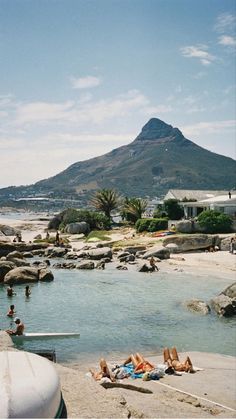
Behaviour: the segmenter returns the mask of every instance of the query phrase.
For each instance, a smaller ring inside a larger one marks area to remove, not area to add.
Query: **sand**
[[[222,418],[236,418],[236,358],[219,354],[195,352],[190,352],[189,355],[194,365],[204,369],[193,374],[182,374],[182,376],[166,376],[158,381],[151,381],[145,382],[140,379],[136,380],[129,379],[121,380],[121,383],[129,383],[135,386],[151,390],[152,394],[141,393],[137,391],[120,388],[105,389],[86,374],[90,367],[95,368],[99,365],[89,364],[64,366],[55,364],[60,377],[62,391],[68,410],[68,417],[75,418],[119,418],[123,417],[140,418],[199,418],[216,416]],[[174,271],[194,272],[200,275],[223,275],[229,279],[229,284],[236,279],[236,258],[228,252],[219,251],[214,253],[196,252],[172,255],[171,259],[160,262],[159,269],[165,271]],[[22,230],[23,240],[27,241],[32,240],[38,234],[45,234],[47,221],[25,221],[0,219],[0,223],[18,227]],[[122,233],[116,230],[110,240],[124,240],[129,244],[133,234],[133,230],[126,230]],[[0,350],[7,349],[13,350],[10,338],[3,337],[4,333],[0,331]],[[135,240],[149,245],[156,243],[156,239],[141,236],[139,239],[136,235]],[[148,359],[155,364],[162,363],[162,356],[157,354],[157,356]],[[70,243],[78,249],[84,246],[84,242],[80,241]],[[183,353],[179,357],[183,360],[187,354]],[[121,363],[122,359],[116,362]]]

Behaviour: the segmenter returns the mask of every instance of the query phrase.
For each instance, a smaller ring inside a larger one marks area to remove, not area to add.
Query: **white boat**
[[[34,354],[22,351],[2,351],[0,354],[0,418],[55,418],[66,417],[65,412],[65,405],[62,397],[59,377],[53,363],[42,357]]]
[[[33,333],[28,332],[30,333],[25,333],[22,335],[11,335],[12,339],[17,341],[19,340],[23,340],[28,339],[26,340],[35,339],[51,339],[77,337],[81,336],[80,335],[79,333],[72,333],[68,332],[62,333],[58,332],[54,333],[47,332]]]

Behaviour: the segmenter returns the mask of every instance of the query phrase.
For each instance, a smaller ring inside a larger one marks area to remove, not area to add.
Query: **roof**
[[[164,201],[172,197],[173,198],[182,201],[184,198],[191,199],[199,201],[213,198],[217,196],[228,196],[229,191],[221,190],[215,191],[217,190],[194,190],[174,189],[170,189],[167,193],[164,198]]]
[[[230,199],[228,195],[229,194],[225,195],[215,196],[215,197],[202,200],[195,202],[188,202],[180,203],[186,206],[206,206],[206,207],[212,204],[214,204],[220,206],[236,206],[236,194],[232,194]]]

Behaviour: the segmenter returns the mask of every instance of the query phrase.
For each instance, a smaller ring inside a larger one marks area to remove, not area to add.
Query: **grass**
[[[97,241],[110,241],[110,237],[108,232],[107,231],[99,230],[95,230],[91,232],[90,232],[86,238],[87,243],[88,242]]]

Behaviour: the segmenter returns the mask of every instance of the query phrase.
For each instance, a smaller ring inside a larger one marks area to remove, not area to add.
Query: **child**
[[[13,317],[15,314],[15,310],[14,312],[15,306],[14,305],[10,305],[9,312],[8,310],[7,316],[9,317]]]

